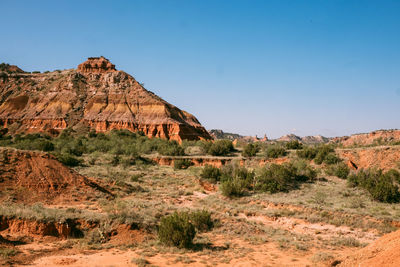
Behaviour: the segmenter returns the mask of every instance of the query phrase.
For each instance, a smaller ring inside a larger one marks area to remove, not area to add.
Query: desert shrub
[[[50,137],[46,135],[38,133],[33,133],[35,134],[19,135],[20,134],[15,135],[12,139],[12,141],[9,137],[9,145],[10,145],[18,149],[29,150],[51,151],[55,149],[54,145],[50,139]]]
[[[274,193],[283,191],[287,191],[296,187],[301,182],[311,181],[315,179],[317,174],[315,170],[306,163],[302,161],[297,162],[284,164],[280,165],[276,164],[271,164],[263,168],[259,173],[255,180],[254,189],[258,191],[265,192]]]
[[[290,164],[294,170],[296,176],[295,177],[297,182],[302,182],[313,181],[317,176],[317,171],[313,168],[304,160],[297,160],[290,163]]]
[[[350,170],[348,166],[345,163],[341,162],[339,163],[337,163],[328,167],[327,171],[326,171],[328,175],[333,175],[343,179],[346,179],[348,176],[350,172]]]
[[[330,153],[326,155],[323,161],[325,163],[329,165],[336,164],[342,161],[337,155],[333,153]]]
[[[174,169],[186,169],[188,168],[193,164],[191,160],[189,159],[175,159],[174,162]]]
[[[114,155],[111,159],[110,164],[114,166],[118,165],[121,161],[121,157],[118,155]]]
[[[270,145],[272,146],[268,146],[265,151],[265,156],[268,158],[277,158],[285,156],[287,153],[285,148],[281,146],[277,145]]]
[[[0,250],[0,256],[4,259],[8,259],[10,257],[14,256],[19,252],[16,249],[12,248],[5,247],[1,247]]]
[[[180,213],[176,212],[172,214],[162,218],[158,228],[158,236],[161,242],[166,245],[171,246],[175,246],[181,248],[190,248],[193,244],[193,240],[196,233],[194,225],[189,221],[187,213]]]
[[[211,217],[211,213],[209,211],[205,210],[200,210],[202,211],[196,211],[188,213],[189,221],[193,224],[197,231],[202,232],[208,231],[212,229],[214,225],[214,223]]]
[[[317,150],[313,147],[307,146],[308,147],[303,147],[303,149],[299,150],[296,152],[298,157],[305,159],[311,160],[314,159],[317,154]]]
[[[223,168],[222,172],[220,189],[223,195],[230,197],[235,196],[239,197],[244,195],[247,190],[250,189],[255,176],[255,173],[237,165],[228,165]]]
[[[360,187],[366,189],[370,194],[373,199],[382,202],[395,203],[400,201],[400,194],[398,186],[395,183],[395,171],[390,171],[385,173],[381,170],[368,169],[370,170],[360,170],[356,173],[348,176],[348,185],[355,187]]]
[[[317,164],[321,164],[326,161],[328,161],[325,163],[332,164],[336,163],[338,162],[337,157],[335,159],[335,155],[332,154],[334,151],[333,147],[329,145],[321,145],[316,148],[317,153],[314,159],[314,162]]]
[[[184,148],[177,143],[176,141],[172,141],[162,140],[158,146],[157,150],[160,154],[170,156],[179,156],[184,155]]]
[[[384,174],[389,177],[390,177],[391,180],[396,182],[399,183],[400,183],[400,172],[394,169],[391,169],[389,170]]]
[[[303,144],[296,140],[292,140],[294,141],[290,141],[285,144],[286,149],[294,149],[296,150],[301,149],[303,148]]]
[[[257,144],[249,143],[244,148],[242,152],[242,156],[247,157],[254,157],[259,152],[260,148]]]
[[[202,170],[201,174],[199,175],[203,178],[209,180],[213,182],[217,182],[219,181],[222,174],[221,170],[218,168],[214,167],[210,165],[206,165]]]
[[[256,180],[255,189],[259,191],[266,192],[274,193],[282,191],[287,191],[295,175],[294,169],[286,165],[271,164],[271,165],[262,169],[259,175]]]
[[[248,187],[248,183],[244,180],[242,180],[236,177],[233,177],[233,178],[223,181],[220,186],[220,189],[223,195],[229,197],[235,196],[240,197],[238,196],[243,196],[246,191]]]
[[[78,166],[82,163],[82,161],[74,156],[70,154],[64,153],[58,153],[60,154],[56,154],[56,158],[62,163],[67,166],[73,167]]]
[[[19,149],[30,150],[35,150],[46,151],[46,152],[55,150],[54,149],[54,146],[52,142],[48,140],[44,139],[35,139],[33,140],[25,139],[20,141],[15,144],[15,147]]]
[[[228,155],[235,150],[234,149],[232,142],[233,141],[227,140],[218,140],[211,144],[207,150],[207,153],[214,156],[223,156]]]

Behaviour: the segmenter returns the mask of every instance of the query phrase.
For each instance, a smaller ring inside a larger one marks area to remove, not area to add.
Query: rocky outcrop
[[[306,144],[320,144],[327,143],[330,139],[320,135],[312,136],[299,137],[299,136],[292,134],[288,134],[277,139],[277,141],[285,142],[296,141]]]
[[[68,127],[79,128],[91,128],[99,132],[108,131],[114,129],[125,129],[135,132],[142,132],[149,137],[157,137],[180,141],[186,139],[191,140],[212,139],[209,134],[194,116],[170,104],[146,89],[131,76],[122,71],[116,71],[115,66],[103,57],[98,58],[90,58],[85,62],[79,65],[77,70],[68,70],[45,73],[15,73],[11,74],[3,73],[6,77],[0,80],[0,126],[6,127],[12,132],[49,132],[53,134],[57,133]]]
[[[37,201],[46,202],[68,202],[85,200],[88,196],[93,197],[99,196],[104,197],[113,196],[109,191],[99,185],[93,180],[83,176],[62,164],[53,156],[43,152],[26,151],[7,148],[0,148],[0,190],[2,193],[1,197],[12,196],[13,200],[19,202],[28,203]]]
[[[114,64],[110,64],[112,63],[107,59],[102,56],[100,57],[92,57],[88,58],[88,60],[78,65],[78,66],[77,70],[82,73],[103,73],[116,71],[115,66]]]
[[[400,130],[394,129],[392,130],[379,130],[368,133],[356,134],[350,136],[338,137],[332,139],[332,142],[344,146],[342,147],[363,146],[367,146],[382,145],[396,143],[396,142],[400,144]]]
[[[400,169],[400,146],[383,146],[379,147],[364,148],[342,149],[337,149],[336,152],[352,169],[358,169],[377,168],[387,170],[394,168]]]
[[[281,137],[277,139],[277,141],[286,142],[295,141],[299,141],[300,143],[301,139],[299,136],[292,134],[288,134],[284,136],[281,136]]]

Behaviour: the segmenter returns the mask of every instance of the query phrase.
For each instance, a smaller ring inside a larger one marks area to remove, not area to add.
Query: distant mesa
[[[103,132],[115,129],[126,129],[133,132],[140,132],[149,137],[156,137],[178,141],[187,140],[207,140],[212,139],[210,135],[193,115],[174,106],[146,89],[130,75],[122,71],[117,70],[109,60],[102,57],[91,57],[86,61],[80,64],[77,69],[40,73],[26,73],[15,66],[1,63],[0,76],[0,126],[8,129],[11,133],[30,132],[46,132],[52,134],[59,134],[63,129],[70,128],[78,130],[88,130],[92,129],[98,132]]]
[[[240,140],[240,141],[249,142],[256,142],[258,141],[265,142],[269,140],[266,134],[265,133],[263,138],[259,138],[256,134],[256,136],[244,136],[239,134],[233,133],[224,132],[223,130],[219,129],[211,129],[213,130],[209,130],[210,135],[215,139],[226,139],[231,140],[236,142]]]
[[[289,135],[285,135],[277,139],[277,141],[288,142],[293,141],[297,141],[306,144],[319,144],[328,143],[331,139],[320,135],[310,136],[301,137],[294,134],[287,134]]]

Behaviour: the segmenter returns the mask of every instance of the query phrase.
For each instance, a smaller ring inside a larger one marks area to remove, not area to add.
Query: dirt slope
[[[379,147],[362,148],[344,149],[337,149],[338,156],[348,162],[348,165],[358,169],[361,168],[379,168],[384,170],[388,170],[394,168],[400,168],[400,146],[381,146]]]
[[[194,140],[205,139],[211,139],[209,134],[194,116],[170,104],[146,89],[131,76],[125,72],[116,70],[114,66],[104,56],[99,58],[90,58],[76,69],[38,74],[1,72],[0,79],[0,126],[6,127],[13,131],[20,132],[24,131],[57,133],[66,128],[72,126],[76,128],[91,128],[100,132],[115,129],[127,129],[133,131],[141,131],[150,137],[158,137],[180,141],[184,139]]]
[[[54,203],[59,201],[64,202],[83,200],[89,197],[101,196],[111,196],[111,193],[99,185],[94,181],[85,177],[63,165],[52,156],[42,152],[24,151],[7,148],[0,148],[0,191],[2,192],[0,198],[5,199],[10,199],[14,201],[28,203],[37,201]]]
[[[378,240],[345,259],[339,266],[345,267],[346,266],[372,267],[376,266],[383,267],[395,267],[400,266],[400,231],[397,231],[386,235],[378,239]]]

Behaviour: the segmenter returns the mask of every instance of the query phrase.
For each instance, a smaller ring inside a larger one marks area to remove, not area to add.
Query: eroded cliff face
[[[94,129],[99,132],[108,131],[114,129],[127,129],[134,132],[142,131],[149,137],[157,137],[180,141],[185,139],[192,140],[211,139],[209,134],[194,116],[170,104],[146,89],[131,76],[125,72],[116,70],[114,65],[104,58],[90,58],[85,62],[79,65],[77,69],[35,74],[25,73],[12,73],[2,72],[0,76],[0,125],[14,132],[43,132],[56,133],[68,127],[85,127]]]
[[[380,146],[376,147],[365,148],[343,149],[337,149],[336,151],[340,158],[341,158],[353,169],[361,169],[376,168],[385,170],[396,169],[400,169],[400,146]]]
[[[333,138],[332,142],[340,144],[344,147],[360,146],[379,145],[390,144],[396,142],[400,142],[400,130],[379,130],[368,133],[358,134],[353,134],[355,135]]]

